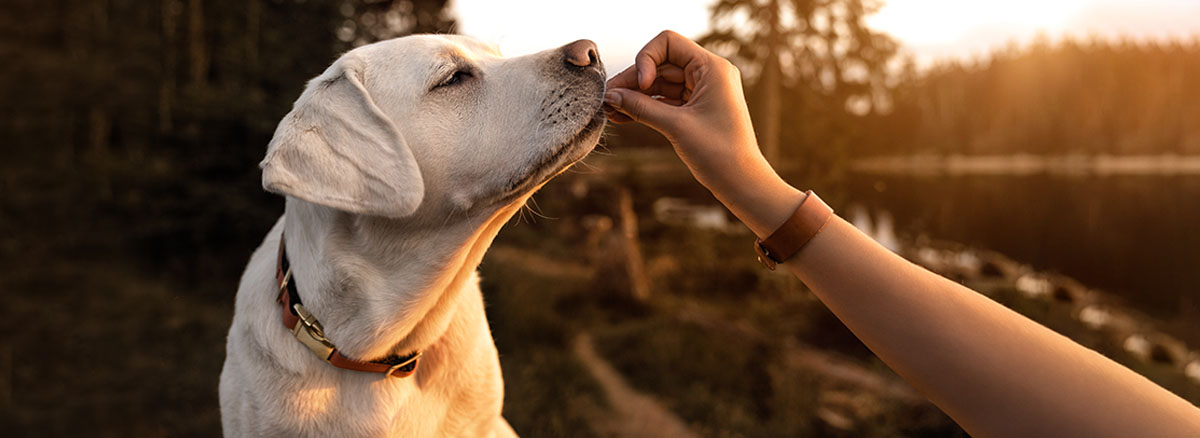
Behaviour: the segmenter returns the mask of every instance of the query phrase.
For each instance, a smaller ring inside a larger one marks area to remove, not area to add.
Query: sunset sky
[[[1113,37],[1127,35],[1139,38],[1189,38],[1200,35],[1200,0],[1015,0],[993,1],[957,0],[891,0],[879,13],[868,20],[869,25],[895,36],[922,66],[947,57],[967,58],[983,54],[1010,41],[1029,41],[1041,31],[1052,37],[1064,35]],[[709,0],[616,0],[597,2],[576,2],[545,0],[452,0],[452,7],[459,21],[459,32],[497,43],[507,56],[530,53],[584,38],[596,40],[611,75],[628,66],[637,50],[662,29],[671,29],[689,36],[698,36],[707,29]]]

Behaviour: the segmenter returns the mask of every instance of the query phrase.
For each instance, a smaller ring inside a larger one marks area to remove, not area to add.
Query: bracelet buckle
[[[776,267],[779,262],[773,259],[773,258],[768,250],[762,246],[762,241],[757,239],[754,243],[754,247],[757,257],[758,262],[768,269],[772,271],[776,270]]]

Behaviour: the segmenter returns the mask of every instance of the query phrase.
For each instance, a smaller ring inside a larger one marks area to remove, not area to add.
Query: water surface
[[[1132,307],[1167,321],[1200,323],[1200,175],[1141,175],[1077,176],[1040,174],[1028,175],[889,175],[855,173],[850,183],[850,198],[876,211],[885,210],[894,216],[897,235],[912,237],[920,234],[994,250],[1041,270],[1055,271],[1075,278],[1089,286],[1118,294]]]

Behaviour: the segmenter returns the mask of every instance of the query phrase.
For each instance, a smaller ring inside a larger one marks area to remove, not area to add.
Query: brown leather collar
[[[282,318],[284,326],[290,330],[297,339],[321,359],[339,368],[357,371],[380,373],[399,378],[408,377],[415,372],[418,360],[422,353],[418,351],[405,356],[394,355],[374,361],[361,361],[349,358],[341,354],[332,343],[324,335],[323,328],[317,319],[302,305],[286,252],[284,237],[281,233],[277,264],[276,277],[279,290],[277,300],[282,306]]]

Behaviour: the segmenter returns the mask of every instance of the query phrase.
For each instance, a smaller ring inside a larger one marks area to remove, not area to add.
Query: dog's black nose
[[[598,66],[599,62],[599,55],[595,43],[589,40],[584,39],[573,42],[563,47],[564,59],[565,63],[569,66],[580,67],[591,67]]]

